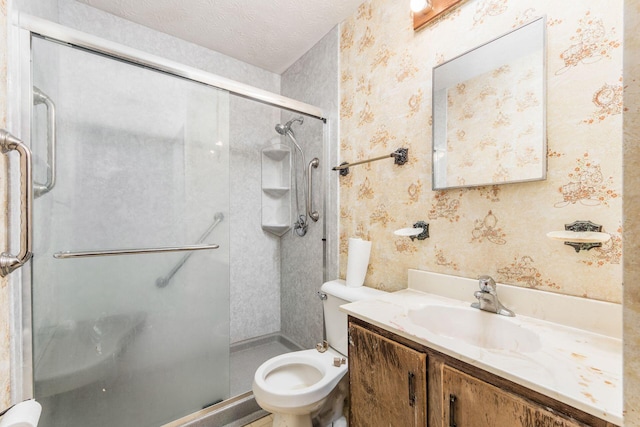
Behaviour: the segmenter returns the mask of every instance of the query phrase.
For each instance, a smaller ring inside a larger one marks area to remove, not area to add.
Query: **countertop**
[[[373,299],[355,302],[341,306],[341,310],[355,317],[516,383],[615,424],[622,426],[622,339],[519,314],[509,320],[518,325],[537,333],[542,344],[538,350],[526,352],[480,348],[456,339],[434,334],[426,328],[414,324],[408,317],[409,310],[429,305],[445,305],[468,308],[471,301],[463,301],[412,289],[405,289]],[[593,316],[599,313],[584,313]]]

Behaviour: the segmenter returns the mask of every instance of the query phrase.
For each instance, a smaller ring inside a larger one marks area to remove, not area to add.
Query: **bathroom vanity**
[[[446,427],[517,427],[544,426],[563,427],[586,426],[611,427],[622,424],[622,373],[621,340],[616,336],[618,309],[617,305],[530,290],[503,286],[499,289],[504,305],[517,312],[514,319],[469,308],[476,281],[411,270],[409,288],[377,299],[345,305],[341,308],[349,314],[350,426],[387,425]]]

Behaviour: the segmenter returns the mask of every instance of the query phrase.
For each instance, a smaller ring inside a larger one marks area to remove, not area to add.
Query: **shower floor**
[[[254,373],[261,364],[273,357],[293,351],[301,350],[302,348],[290,341],[282,335],[276,333],[267,335],[233,344],[231,347],[230,362],[230,395],[235,396],[251,390]]]

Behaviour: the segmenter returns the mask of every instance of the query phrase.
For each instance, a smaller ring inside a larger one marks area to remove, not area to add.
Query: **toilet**
[[[323,300],[324,319],[329,347],[324,351],[313,349],[288,353],[269,359],[258,368],[254,375],[253,392],[257,403],[265,410],[274,414],[273,427],[312,427],[312,417],[321,410],[324,414],[328,406],[333,408],[328,418],[323,421],[324,425],[329,425],[342,416],[342,404],[345,396],[341,396],[337,387],[347,372],[348,327],[347,322],[347,315],[339,310],[339,306],[347,303],[381,296],[386,292],[366,287],[347,287],[344,280],[336,280],[322,284],[319,294]],[[337,401],[332,403],[332,398]]]

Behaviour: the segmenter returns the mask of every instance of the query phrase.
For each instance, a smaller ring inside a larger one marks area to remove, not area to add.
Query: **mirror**
[[[433,73],[433,190],[491,185],[546,179],[546,88],[545,18],[541,17],[506,34],[435,67]]]

